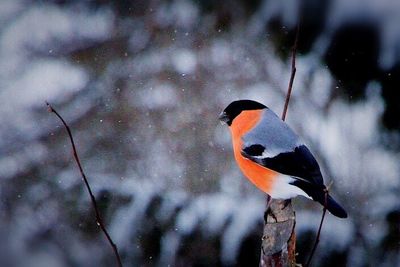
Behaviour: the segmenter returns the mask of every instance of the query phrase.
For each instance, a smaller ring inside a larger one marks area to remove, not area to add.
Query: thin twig
[[[96,220],[97,225],[100,227],[106,237],[112,248],[116,258],[117,262],[117,266],[122,267],[122,262],[116,244],[112,241],[111,237],[106,229],[99,211],[96,200],[93,194],[90,186],[86,176],[83,170],[76,148],[72,133],[68,125],[60,114],[46,101],[47,108],[48,106],[48,111],[53,113],[60,119],[68,133],[69,138],[72,146],[74,158],[77,164],[82,177],[85,184],[88,192],[95,212]]]
[[[293,85],[294,80],[296,72],[296,57],[298,42],[300,25],[300,21],[297,26],[296,34],[294,44],[292,48],[291,74],[289,83],[285,102],[284,107],[282,114],[282,120],[284,121],[286,117],[288,107]],[[287,262],[295,262],[295,243],[294,224],[291,230],[291,234],[288,243],[289,243],[287,251],[291,251],[294,253],[287,253],[286,257],[289,261]],[[260,266],[266,266],[268,261],[273,260],[273,263],[278,259],[265,256],[264,245],[263,241],[261,248],[263,253],[261,257]],[[271,208],[270,206],[272,198],[269,195],[267,198],[267,206],[266,211],[264,215],[265,224],[268,224],[268,217],[267,219],[268,213]],[[281,261],[275,265],[280,266],[284,264],[282,260],[282,254],[279,255],[278,258]],[[277,223],[277,220],[272,211],[270,214],[275,220]],[[292,207],[288,210],[293,212]],[[285,207],[288,205],[286,204],[283,206]],[[289,201],[290,204],[290,200]]]
[[[283,122],[286,118],[287,110],[288,108],[292,90],[295,76],[296,72],[296,58],[298,43],[300,27],[300,21],[297,25],[295,39],[294,44],[292,48],[291,72],[288,88],[285,101],[284,108],[282,114],[282,118]],[[305,267],[309,267],[310,264],[313,256],[318,245],[319,244],[322,227],[326,213],[327,208],[326,207],[327,205],[328,189],[326,189],[325,194],[325,201],[322,216],[317,234],[316,239],[309,258]]]
[[[300,21],[297,25],[296,33],[295,38],[294,44],[292,48],[292,53],[291,70],[291,74],[289,83],[286,97],[284,107],[282,114],[282,120],[284,121],[286,117],[288,107],[291,95],[293,84],[296,72],[296,57],[298,42],[300,27]]]
[[[327,209],[327,205],[328,189],[325,190],[325,195],[324,206],[322,216],[317,234],[315,242],[308,260],[305,266],[305,267],[309,267],[314,254],[317,247],[319,243],[320,239],[320,235],[322,227]]]

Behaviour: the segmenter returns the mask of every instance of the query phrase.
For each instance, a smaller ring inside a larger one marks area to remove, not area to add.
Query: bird
[[[219,115],[219,120],[228,125],[231,133],[234,156],[237,164],[244,175],[259,189],[275,199],[290,199],[300,195],[321,203],[331,214],[340,218],[347,218],[347,213],[343,207],[332,198],[324,184],[323,177],[318,163],[313,155],[297,134],[269,108],[263,104],[252,100],[237,100],[229,104]]]

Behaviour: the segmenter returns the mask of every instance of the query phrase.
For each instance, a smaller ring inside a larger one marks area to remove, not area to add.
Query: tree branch
[[[322,228],[322,227],[327,209],[327,198],[329,192],[327,188],[325,191],[325,195],[324,206],[322,216],[318,230],[315,242],[308,260],[305,266],[305,267],[309,267],[314,254],[317,247],[319,243],[320,239],[320,235]]]
[[[268,196],[266,211],[264,217],[265,222],[262,241],[261,257],[259,267],[274,266],[296,266],[295,254],[296,238],[294,228],[295,230],[295,213],[291,204],[291,200],[273,200]],[[286,97],[284,107],[282,114],[282,120],[285,120],[290,99],[294,80],[296,72],[296,57],[300,26],[300,21],[297,26],[294,44],[292,48],[291,74]]]
[[[94,209],[96,218],[96,222],[106,237],[113,250],[117,261],[117,266],[122,267],[122,262],[116,244],[112,240],[104,224],[98,208],[97,203],[90,186],[86,176],[83,170],[76,148],[72,133],[68,125],[60,114],[46,101],[47,108],[48,106],[48,111],[54,113],[61,121],[65,128],[67,132],[72,146],[73,152],[73,156],[79,169],[79,170],[91,199],[92,205]]]
[[[291,74],[288,87],[287,93],[285,101],[284,108],[282,114],[282,120],[285,121],[286,116],[289,103],[291,95],[293,84],[296,72],[296,58],[298,42],[300,27],[300,21],[297,25],[295,39],[294,44],[292,48],[292,53],[291,70]]]

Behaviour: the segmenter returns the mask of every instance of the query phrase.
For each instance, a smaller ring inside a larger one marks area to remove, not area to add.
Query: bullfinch
[[[255,186],[275,199],[289,199],[299,195],[311,198],[325,206],[334,215],[341,218],[347,218],[347,213],[327,192],[318,163],[310,151],[301,141],[297,134],[271,110],[263,104],[250,100],[239,100],[233,102],[226,107],[218,118],[229,126],[232,138],[234,156],[239,167],[243,173]]]

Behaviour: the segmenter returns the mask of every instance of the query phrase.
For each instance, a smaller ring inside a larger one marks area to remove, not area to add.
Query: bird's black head
[[[233,120],[243,111],[248,110],[255,110],[268,108],[266,106],[258,102],[251,100],[239,100],[231,103],[225,108],[221,114],[220,113],[219,120],[220,120],[226,123],[230,126],[231,125]]]

